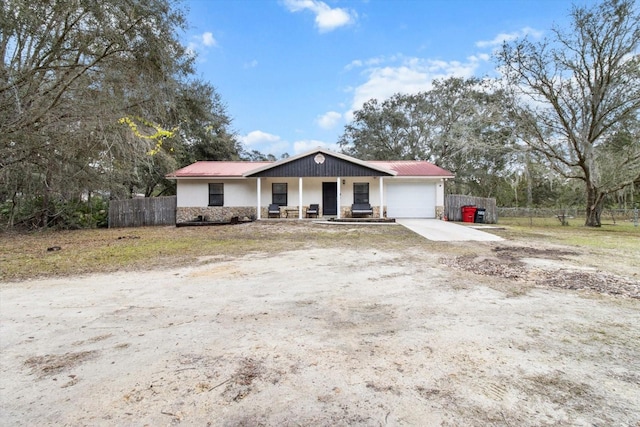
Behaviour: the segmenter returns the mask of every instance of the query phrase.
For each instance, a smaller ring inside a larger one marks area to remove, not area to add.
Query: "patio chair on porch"
[[[313,215],[317,218],[319,213],[319,204],[310,204],[309,208],[306,211],[306,216],[309,217]]]
[[[280,206],[277,204],[270,204],[268,208],[268,216],[269,218],[274,217],[280,218],[281,215],[280,210]]]

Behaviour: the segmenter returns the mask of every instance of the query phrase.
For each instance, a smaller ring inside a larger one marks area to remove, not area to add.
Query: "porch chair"
[[[314,214],[316,218],[318,218],[319,210],[319,204],[310,204],[309,208],[306,211],[306,216],[309,217]]]
[[[373,214],[373,210],[370,204],[368,203],[354,203],[351,208],[352,217],[360,216],[365,215],[371,215]]]
[[[270,218],[273,216],[280,218],[281,215],[280,210],[280,206],[277,204],[270,204],[268,208],[268,217]]]

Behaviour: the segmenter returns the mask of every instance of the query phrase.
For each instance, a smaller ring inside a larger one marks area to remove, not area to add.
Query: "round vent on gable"
[[[318,153],[314,158],[315,163],[319,164],[323,164],[325,160],[325,156],[320,153]]]

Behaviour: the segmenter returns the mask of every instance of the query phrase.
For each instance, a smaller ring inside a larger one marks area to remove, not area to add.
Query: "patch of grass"
[[[563,226],[555,218],[535,219],[534,225],[530,225],[528,218],[501,218],[499,222],[504,229],[495,231],[495,233],[511,241],[519,241],[526,245],[555,245],[572,248],[580,253],[575,257],[580,259],[584,266],[592,266],[616,274],[622,273],[638,277],[637,267],[640,263],[640,227],[635,227],[632,222],[627,221],[614,224],[605,223],[599,228],[585,227],[583,219],[569,219],[570,226]]]
[[[535,218],[532,226],[527,218],[504,218],[499,221],[501,226],[507,226],[507,230],[503,233],[507,236],[533,238],[547,241],[553,243],[564,244],[585,247],[597,247],[616,248],[624,250],[629,249],[640,249],[638,242],[640,238],[640,227],[636,227],[630,222],[619,222],[615,224],[604,223],[601,227],[585,227],[583,219],[569,219],[569,226],[562,226],[556,219],[542,218]]]
[[[165,266],[174,266],[174,260],[200,253],[213,254],[238,251],[247,246],[251,246],[251,239],[239,241],[223,234],[206,232],[195,234],[189,230],[183,233],[172,227],[150,228],[133,229],[60,231],[56,232],[51,231],[18,235],[4,235],[0,247],[0,279],[5,280],[16,280],[39,277],[45,277],[98,272],[108,272],[126,269],[155,268]],[[61,250],[48,252],[47,247],[60,246]],[[254,241],[253,246],[259,246]]]
[[[258,222],[240,225],[211,227],[151,227],[124,229],[102,229],[67,231],[48,231],[23,234],[4,234],[0,236],[0,281],[22,280],[35,278],[146,269],[171,268],[195,263],[201,256],[242,256],[253,252],[276,253],[310,247],[336,247],[389,250],[397,249],[406,244],[424,244],[425,240],[400,226],[365,226],[349,227],[291,222],[277,223]],[[61,250],[47,251],[52,246],[59,246]]]

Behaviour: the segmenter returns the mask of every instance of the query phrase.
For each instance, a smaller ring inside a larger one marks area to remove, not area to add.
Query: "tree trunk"
[[[45,178],[43,184],[43,193],[42,204],[39,222],[38,227],[48,228],[49,224],[49,220],[51,213],[49,208],[50,202],[50,196],[51,188],[49,184],[50,182],[50,178],[51,172],[48,168],[45,174]]]
[[[530,208],[533,204],[533,195],[532,180],[530,170],[531,160],[530,155],[527,151],[524,171],[527,184],[527,208]]]
[[[591,184],[587,182],[587,196],[586,217],[585,226],[592,227],[601,227],[601,214],[603,209],[604,195],[600,190]]]
[[[11,207],[9,217],[9,221],[8,226],[13,229],[14,223],[17,204],[16,197],[17,197],[17,193],[18,192],[14,191],[11,200]]]

